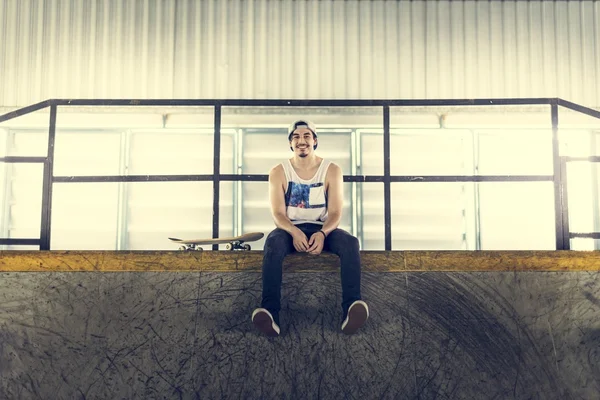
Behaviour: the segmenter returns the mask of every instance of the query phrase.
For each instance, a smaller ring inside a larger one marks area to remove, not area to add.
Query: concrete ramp
[[[251,311],[260,303],[261,281],[256,265],[242,272],[175,271],[163,272],[4,272],[0,274],[0,399],[233,399],[596,399],[600,397],[600,277],[597,265],[576,272],[474,271],[471,265],[469,272],[425,271],[389,272],[363,272],[363,296],[371,308],[371,318],[361,332],[350,337],[340,333],[341,315],[339,274],[335,271],[287,272],[284,276],[281,320],[282,336],[271,340],[260,335],[250,323]],[[50,253],[39,257],[58,258]]]

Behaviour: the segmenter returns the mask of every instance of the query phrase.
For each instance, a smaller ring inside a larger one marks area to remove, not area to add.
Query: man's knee
[[[359,251],[359,243],[358,239],[354,236],[353,236],[349,234],[344,238],[345,246],[349,249],[355,251]]]
[[[335,247],[338,247],[344,250],[359,251],[359,242],[357,238],[349,233],[340,229],[337,229],[331,233],[329,239],[335,243]]]
[[[284,230],[279,228],[274,229],[267,237],[264,247],[264,252],[281,251],[285,251],[292,236]]]

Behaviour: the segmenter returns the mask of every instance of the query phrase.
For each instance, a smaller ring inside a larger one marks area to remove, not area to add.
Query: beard
[[[308,156],[309,154],[309,147],[305,147],[301,148],[299,147],[296,149],[301,150],[297,154],[299,157],[304,158]]]

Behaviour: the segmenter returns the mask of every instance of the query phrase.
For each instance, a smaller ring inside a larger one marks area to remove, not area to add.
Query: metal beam
[[[563,222],[564,218],[563,214],[562,183],[562,176],[559,145],[558,132],[558,106],[556,101],[551,104],[552,141],[553,157],[553,172],[555,216],[555,226],[556,250],[565,250],[564,235],[564,229]]]
[[[219,237],[219,216],[220,186],[220,163],[221,141],[221,134],[220,130],[221,126],[221,106],[217,104],[214,108],[214,139],[213,170],[213,230],[212,228],[213,238]],[[218,244],[212,244],[212,250],[218,250]]]
[[[383,156],[384,178],[384,203],[385,245],[385,250],[389,252],[392,248],[391,211],[391,183],[390,174],[391,176],[390,157],[391,152],[390,145],[390,110],[389,106],[384,106],[383,109]]]
[[[51,101],[46,100],[29,106],[24,107],[8,113],[0,115],[0,122],[7,121],[18,117],[24,115],[43,109],[49,106]]]
[[[40,245],[40,239],[17,238],[1,238],[0,241],[0,245]]]
[[[183,181],[213,181],[213,174],[210,175],[126,175],[118,176],[120,175],[108,176],[56,176],[52,179],[54,183],[80,183],[103,182],[160,182]]]
[[[40,234],[40,250],[50,250],[51,230],[51,218],[52,200],[54,152],[56,129],[57,106],[53,105],[50,108],[50,116],[48,141],[47,156],[44,165],[43,187],[42,196],[42,212]]]
[[[563,106],[569,109],[600,119],[600,111],[595,110],[588,107],[581,106],[581,105],[564,100],[559,98],[558,100],[557,98],[558,104],[558,105]]]
[[[10,156],[6,157],[0,157],[0,162],[13,163],[42,163],[46,162],[47,158],[45,157],[33,157],[13,156]]]
[[[56,99],[50,100],[50,104],[64,106],[129,106],[133,107],[140,106],[262,106],[285,107],[322,107],[389,106],[484,106],[509,105],[540,105],[549,104],[557,99],[551,98],[490,98],[486,99],[422,99],[400,100],[375,99],[371,100],[339,100],[335,99],[309,100],[284,99],[280,100],[254,99]]]

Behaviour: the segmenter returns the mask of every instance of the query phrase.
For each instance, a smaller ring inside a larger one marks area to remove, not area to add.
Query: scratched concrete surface
[[[0,399],[315,399],[600,399],[600,274],[582,272],[482,273],[365,273],[363,280],[363,296],[371,308],[371,319],[360,333],[349,337],[340,333],[339,276],[335,273],[293,273],[284,276],[281,338],[267,339],[256,332],[250,322],[251,311],[259,302],[261,281],[258,273],[4,273],[0,274]]]

